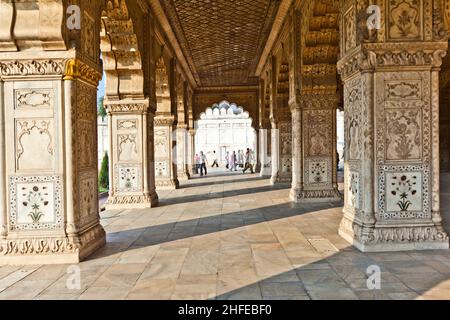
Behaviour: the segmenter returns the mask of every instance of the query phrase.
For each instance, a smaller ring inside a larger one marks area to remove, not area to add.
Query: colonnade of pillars
[[[1,31],[0,46],[0,264],[73,263],[85,258],[105,243],[105,232],[101,226],[98,207],[96,119],[97,87],[104,70],[113,85],[108,88],[105,102],[110,116],[111,154],[111,191],[108,203],[109,208],[151,207],[157,203],[156,189],[175,189],[181,180],[189,177],[194,152],[192,118],[186,116],[190,98],[183,77],[166,49],[154,50],[156,37],[151,15],[132,1],[110,1],[104,9],[99,2],[79,0],[83,17],[81,30],[74,32],[65,29],[65,8],[59,1],[0,2]],[[369,32],[360,26],[365,24],[362,1],[305,0],[291,10],[280,44],[275,45],[263,74],[268,90],[261,90],[261,95],[268,93],[268,99],[261,99],[265,116],[259,135],[261,175],[271,177],[272,183],[292,183],[291,197],[294,202],[339,200],[336,177],[336,107],[343,101],[345,113],[345,165],[344,214],[339,233],[362,251],[383,251],[449,248],[449,239],[442,226],[439,186],[439,79],[441,63],[448,50],[448,15],[442,1],[388,0],[380,2],[382,29]],[[100,47],[100,16],[104,21]],[[100,48],[104,54],[103,69],[100,59]],[[139,14],[133,24],[133,12]],[[343,84],[342,98],[340,92],[340,80]]]

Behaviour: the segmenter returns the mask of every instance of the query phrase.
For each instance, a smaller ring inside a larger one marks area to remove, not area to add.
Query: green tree
[[[109,190],[109,157],[107,152],[106,152],[103,158],[99,175],[99,187],[100,191],[105,191]]]
[[[105,110],[104,103],[104,97],[100,97],[98,103],[98,116],[102,117],[103,120],[107,115],[106,108]]]

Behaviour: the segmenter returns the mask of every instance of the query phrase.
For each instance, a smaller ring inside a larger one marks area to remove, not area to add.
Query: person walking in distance
[[[216,151],[213,151],[213,162],[212,167],[213,169],[216,165],[217,168],[219,168],[218,159],[216,153]]]
[[[226,164],[226,169],[229,169],[230,163],[230,157],[229,152],[226,152],[225,160]]]
[[[200,166],[200,157],[197,153],[195,156],[195,173],[198,174],[199,174]]]
[[[205,155],[202,150],[200,153],[200,175],[202,176],[207,175],[207,162],[206,155]]]
[[[228,163],[230,163],[229,168],[230,171],[237,171],[237,158],[236,153],[234,150],[230,158],[230,162]]]
[[[237,161],[240,168],[244,168],[244,157],[243,152],[242,150],[238,150]]]
[[[252,174],[254,174],[253,166],[252,161],[252,153],[250,149],[248,147],[247,150],[244,156],[245,165],[243,171],[244,175],[248,169],[250,169]]]

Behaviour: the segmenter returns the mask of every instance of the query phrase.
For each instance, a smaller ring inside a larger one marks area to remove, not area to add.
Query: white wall
[[[103,120],[102,117],[98,117],[98,149],[98,166],[100,170],[101,165],[105,152],[109,152],[109,138],[108,121],[108,117],[105,117]]]
[[[213,151],[216,151],[217,157],[221,164],[225,166],[225,158],[226,152],[231,152],[241,150],[252,149],[256,155],[257,149],[257,139],[256,132],[252,126],[253,122],[248,113],[243,111],[243,109],[223,101],[220,105],[216,105],[214,109],[208,108],[205,113],[201,115],[201,119],[196,124],[195,153],[197,154],[203,151],[211,163],[213,159]]]

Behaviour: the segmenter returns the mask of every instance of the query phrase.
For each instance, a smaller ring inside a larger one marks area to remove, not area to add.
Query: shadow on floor
[[[176,222],[116,232],[107,234],[107,242],[106,246],[95,253],[89,260],[100,258],[127,251],[131,247],[141,247],[152,246],[169,242],[195,237],[257,224],[268,221],[272,221],[323,210],[341,207],[343,203],[337,202],[333,203],[332,202],[325,204],[311,204],[306,208],[297,204],[291,203],[285,203],[261,208],[202,218]]]
[[[407,252],[363,254],[352,247],[350,247],[324,258],[320,258],[288,271],[270,276],[263,280],[253,282],[249,281],[241,287],[219,295],[209,300],[310,300],[413,300],[424,294],[430,299],[449,299],[449,293],[445,288],[441,291],[440,284],[444,283],[447,288],[450,277],[450,271],[441,273],[428,266],[425,261],[439,262],[439,260],[433,260],[441,254],[443,259],[448,263],[450,262],[450,254],[445,251],[422,251],[420,255],[421,259],[417,260],[412,256],[407,259]],[[368,280],[372,274],[367,268],[377,266],[381,271],[379,287],[374,289],[374,283]],[[442,263],[443,266],[449,266]]]
[[[225,198],[229,197],[245,195],[249,195],[257,193],[267,192],[279,190],[284,190],[288,193],[291,185],[281,184],[273,186],[266,186],[254,188],[232,190],[219,192],[207,193],[200,195],[180,196],[176,196],[168,198],[162,198],[159,202],[159,206],[165,206],[185,203]]]
[[[267,180],[267,179],[259,177],[255,177],[241,176],[243,175],[238,176],[231,175],[227,177],[234,177],[238,178],[239,177],[241,179],[236,179],[220,181],[201,182],[197,183],[191,183],[191,181],[193,181],[206,180],[203,178],[195,178],[191,179],[188,183],[185,183],[180,186],[180,189],[186,189],[194,187],[199,187],[215,185],[222,185],[234,183],[239,183],[256,181],[260,181]]]

